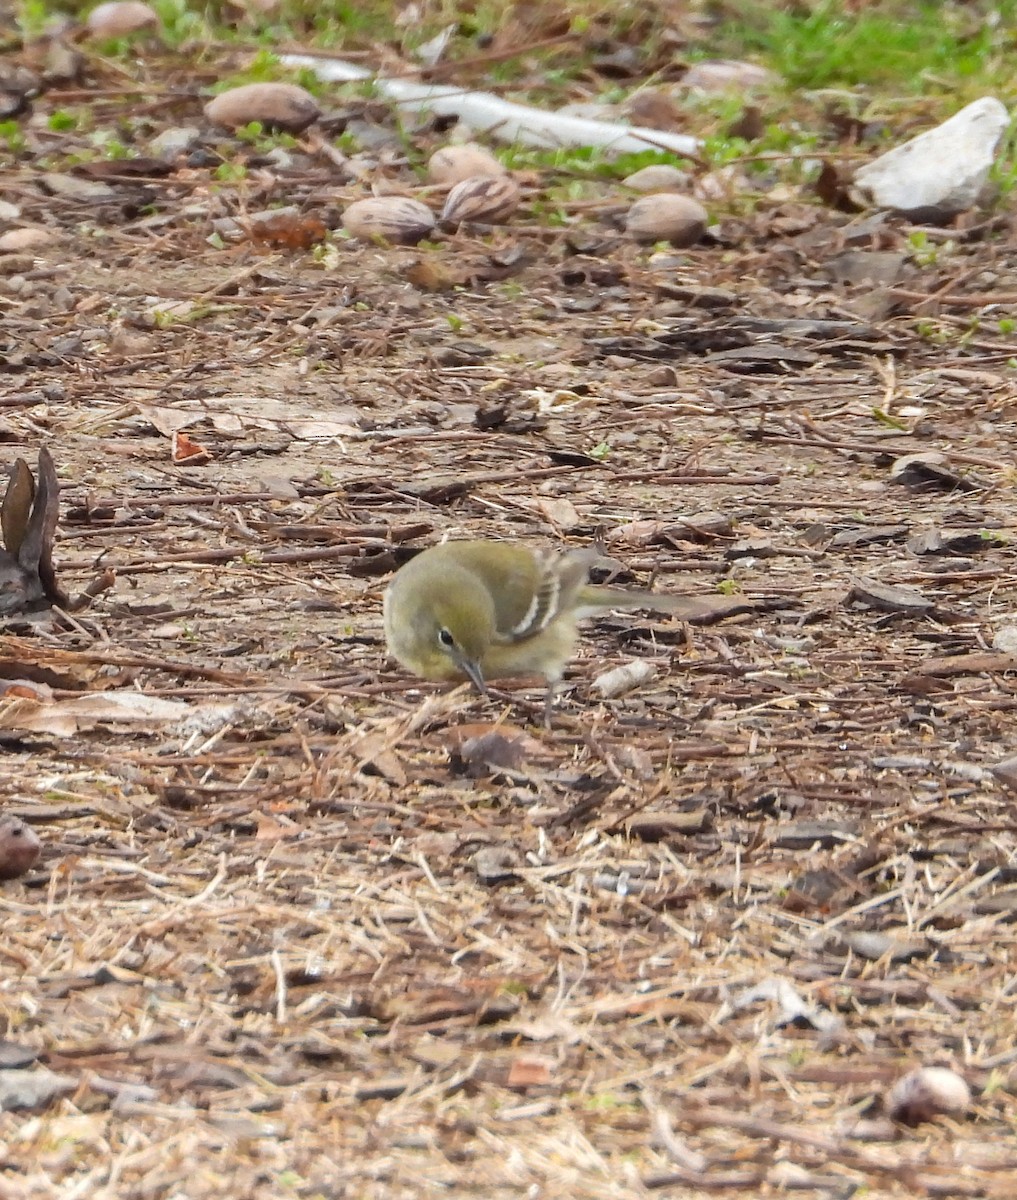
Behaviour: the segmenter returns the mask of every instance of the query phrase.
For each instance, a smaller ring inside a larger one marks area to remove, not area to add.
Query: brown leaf
[[[272,842],[294,837],[300,833],[299,825],[289,820],[280,820],[275,816],[262,810],[257,810],[254,815],[257,825],[255,836],[255,841],[268,841]]]
[[[327,233],[327,227],[319,218],[290,212],[271,214],[260,220],[250,222],[244,231],[252,243],[294,250],[306,250],[323,241]]]
[[[204,465],[211,461],[209,451],[201,444],[190,438],[185,432],[178,430],[173,434],[172,443],[172,462],[177,463],[184,463],[191,466]]]
[[[451,264],[432,256],[412,261],[403,271],[404,278],[420,291],[435,292],[450,291],[465,284],[468,278],[468,273],[463,267]]]
[[[707,595],[705,596],[675,596],[671,598],[667,611],[683,620],[699,624],[708,624],[729,617],[746,613],[766,611],[778,606],[781,601],[732,595]]]
[[[543,1056],[528,1055],[515,1058],[509,1069],[505,1084],[510,1088],[523,1088],[548,1085],[553,1081],[554,1060]]]
[[[506,722],[496,723],[471,723],[454,726],[444,732],[444,741],[450,752],[465,765],[481,764],[497,768],[520,769],[527,759],[545,753],[545,747],[521,728]]]

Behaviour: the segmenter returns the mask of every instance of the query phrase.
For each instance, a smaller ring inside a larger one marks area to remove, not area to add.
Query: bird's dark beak
[[[487,695],[487,689],[480,665],[477,661],[461,656],[456,659],[457,665],[468,678],[480,694]]]

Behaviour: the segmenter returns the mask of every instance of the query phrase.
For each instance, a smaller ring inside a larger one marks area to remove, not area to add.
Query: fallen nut
[[[690,176],[685,172],[669,164],[651,164],[629,175],[622,181],[624,186],[643,193],[673,192],[675,188],[689,186]]]
[[[343,226],[353,236],[367,240],[377,238],[399,244],[416,244],[431,233],[435,225],[435,217],[429,208],[421,202],[408,197],[396,196],[368,197],[350,204],[343,213]]]
[[[155,10],[141,0],[110,0],[99,5],[89,13],[85,23],[87,32],[94,38],[112,38],[125,37],[147,27],[157,27],[160,23],[159,17]]]
[[[507,221],[518,207],[521,196],[519,185],[509,175],[493,176],[475,175],[461,181],[452,188],[447,197],[441,215],[441,224],[454,228],[465,222],[477,222],[495,224]]]
[[[474,142],[447,146],[436,151],[429,160],[427,170],[429,179],[434,183],[454,185],[472,177],[498,177],[506,175],[506,169],[490,151]]]
[[[646,243],[667,241],[676,246],[684,247],[693,245],[701,239],[707,228],[709,214],[695,199],[675,193],[661,192],[642,197],[634,202],[626,217],[626,230],[635,240]]]
[[[279,130],[295,134],[303,131],[319,117],[321,111],[314,97],[304,89],[294,84],[269,82],[244,85],[224,91],[206,103],[204,113],[208,120],[227,129],[236,129],[258,121],[267,129]]]

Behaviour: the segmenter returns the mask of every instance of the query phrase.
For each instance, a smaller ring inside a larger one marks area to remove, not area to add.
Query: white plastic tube
[[[310,70],[324,82],[349,82],[371,80],[379,94],[413,111],[457,116],[476,131],[486,133],[500,141],[551,149],[582,146],[598,147],[609,155],[658,149],[681,155],[695,155],[701,146],[699,140],[687,135],[545,111],[506,101],[490,93],[468,91],[452,86],[424,84],[407,80],[375,78],[369,70],[350,62],[304,55],[282,55],[281,60],[286,67]]]

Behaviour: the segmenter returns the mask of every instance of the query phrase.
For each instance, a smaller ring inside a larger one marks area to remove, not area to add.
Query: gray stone
[[[1000,627],[995,633],[992,642],[993,649],[1007,654],[1017,654],[1017,626],[1008,625]]]
[[[161,158],[172,160],[192,149],[201,138],[201,132],[199,128],[188,126],[166,128],[151,140],[149,148],[152,155]]]
[[[0,1112],[42,1109],[59,1097],[70,1094],[76,1090],[80,1080],[76,1076],[57,1074],[44,1067],[29,1071],[15,1070],[0,1070]]]

